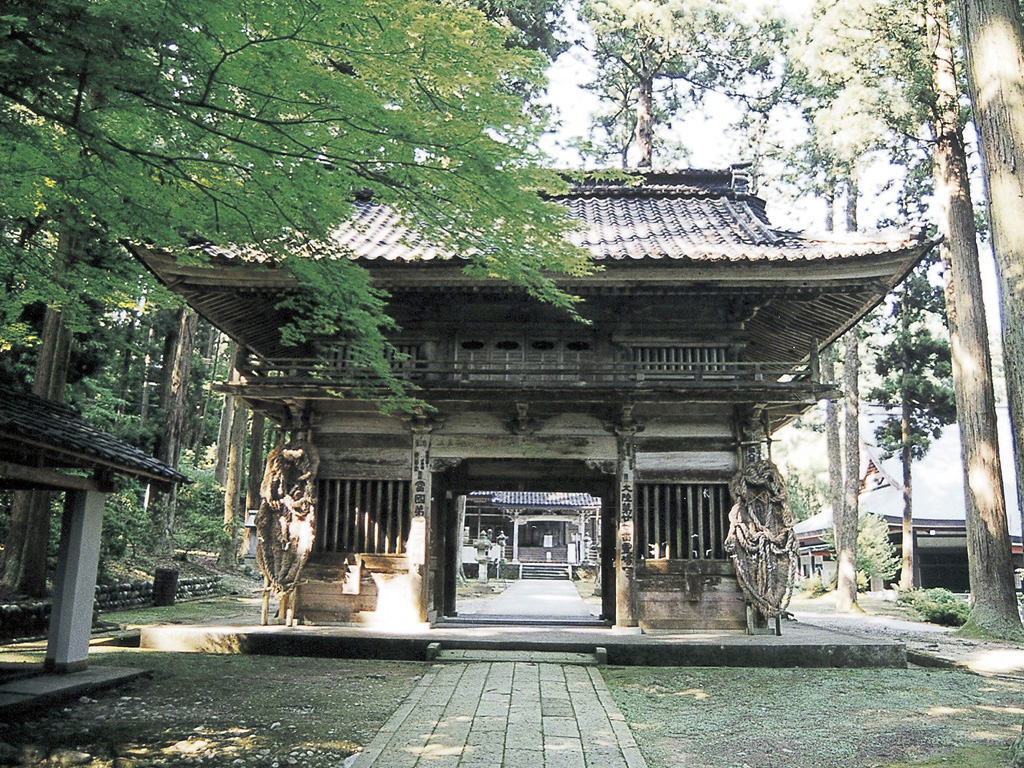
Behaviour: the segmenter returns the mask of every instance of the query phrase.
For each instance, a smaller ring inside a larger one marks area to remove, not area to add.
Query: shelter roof
[[[105,433],[82,419],[79,413],[68,406],[47,400],[27,392],[0,385],[0,479],[6,487],[16,487],[16,465],[36,469],[87,469],[131,476],[163,483],[189,482],[189,478],[166,464],[131,445]]]

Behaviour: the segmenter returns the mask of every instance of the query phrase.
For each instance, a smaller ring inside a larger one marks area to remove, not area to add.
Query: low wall
[[[100,611],[111,611],[135,607],[152,606],[154,581],[147,580],[109,585],[97,585],[95,608]],[[219,594],[221,587],[221,579],[218,575],[211,577],[182,577],[178,579],[175,600],[189,600]]]
[[[25,601],[0,605],[0,640],[45,636],[47,632],[52,602],[46,601]],[[100,612],[152,606],[153,602],[153,581],[134,581],[134,582],[110,585],[97,585],[93,616]],[[221,593],[221,577],[187,577],[178,579],[175,600],[188,600],[211,596]]]

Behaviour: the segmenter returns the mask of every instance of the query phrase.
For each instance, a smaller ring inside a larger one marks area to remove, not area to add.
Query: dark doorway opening
[[[614,622],[614,511],[606,502],[613,497],[613,478],[594,470],[581,461],[492,460],[472,459],[434,479],[440,491],[435,530],[441,562],[434,564],[434,602],[440,618],[468,623],[525,623],[566,624]],[[486,584],[479,576],[486,567]]]

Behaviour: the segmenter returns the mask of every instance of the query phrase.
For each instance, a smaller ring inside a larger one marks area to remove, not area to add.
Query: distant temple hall
[[[643,175],[633,183],[598,181],[579,183],[557,199],[583,225],[575,240],[604,269],[587,277],[559,280],[564,289],[584,299],[585,326],[503,282],[470,278],[457,254],[447,259],[417,245],[387,207],[358,201],[356,219],[337,233],[338,254],[357,260],[392,297],[388,309],[401,328],[392,341],[408,358],[394,365],[436,411],[425,417],[384,416],[370,403],[335,395],[351,380],[340,340],[317,340],[299,348],[282,345],[278,328],[287,319],[275,305],[297,286],[281,271],[255,269],[235,260],[211,258],[209,266],[179,265],[168,255],[137,247],[134,252],[166,284],[247,350],[247,363],[227,389],[286,429],[307,433],[319,454],[315,544],[296,597],[295,616],[306,621],[355,621],[379,613],[429,623],[457,613],[456,584],[467,546],[486,535],[505,561],[592,564],[601,572],[602,617],[620,627],[653,630],[744,629],[748,603],[725,545],[732,503],[729,482],[746,463],[766,458],[769,435],[833,390],[818,377],[818,353],[881,301],[935,243],[919,232],[813,237],[772,227],[763,201],[749,191],[741,168]],[[599,505],[559,506],[538,501],[567,498],[600,500]]]

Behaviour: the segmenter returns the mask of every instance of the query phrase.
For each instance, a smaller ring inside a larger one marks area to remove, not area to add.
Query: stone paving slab
[[[150,674],[147,670],[128,667],[90,667],[80,671],[58,674],[48,673],[11,681],[0,685],[0,717],[35,706],[47,706],[101,690],[111,688]]]
[[[647,768],[624,719],[596,668],[578,665],[494,660],[436,664],[427,672],[366,749],[351,764],[351,768]]]
[[[597,665],[597,660],[593,653],[582,653],[547,651],[529,651],[478,649],[441,649],[437,656],[437,661],[497,661],[590,665]]]

